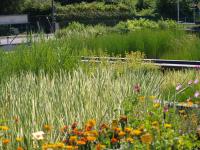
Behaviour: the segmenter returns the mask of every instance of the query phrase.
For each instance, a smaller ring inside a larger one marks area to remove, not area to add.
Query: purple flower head
[[[196,78],[194,81],[194,84],[198,84],[199,82],[198,78],[197,80]]]
[[[198,98],[200,95],[200,94],[197,90],[194,95],[195,98]]]
[[[176,87],[176,91],[179,91],[182,87],[183,86],[179,83]]]
[[[134,90],[136,93],[140,93],[140,91],[141,89],[139,84],[135,84],[137,85],[134,85]]]

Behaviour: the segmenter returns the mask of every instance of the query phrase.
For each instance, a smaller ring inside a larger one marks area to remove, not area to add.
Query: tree
[[[157,0],[156,6],[156,10],[158,14],[164,18],[169,18],[176,19],[177,17],[177,0]],[[182,19],[186,17],[191,17],[192,13],[192,11],[190,7],[191,6],[192,0],[180,0],[180,18]]]
[[[0,9],[0,14],[11,14],[20,13],[23,8],[24,0],[1,0]]]
[[[136,5],[136,9],[138,10],[147,9],[151,9],[149,8],[154,9],[155,7],[155,0],[138,0]]]

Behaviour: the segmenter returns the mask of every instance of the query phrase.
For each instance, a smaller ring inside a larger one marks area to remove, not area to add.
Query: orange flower
[[[121,131],[117,134],[121,137],[123,137],[127,134],[125,132]]]
[[[52,128],[50,125],[44,125],[43,127],[45,131],[50,132]]]
[[[10,129],[9,128],[8,126],[0,126],[0,130],[6,131]]]
[[[132,130],[132,128],[128,127],[126,127],[125,130],[125,132],[130,133]]]
[[[18,148],[17,146],[17,150],[25,150],[23,148],[19,146]]]
[[[119,128],[114,128],[115,133],[116,132],[120,132],[122,130]]]
[[[104,129],[108,129],[110,127],[106,124],[102,124],[100,128],[101,130]]]
[[[82,140],[78,140],[77,143],[79,145],[85,145],[86,143],[86,142]]]
[[[119,142],[118,141],[116,138],[112,138],[111,141],[112,144]]]
[[[6,145],[11,142],[10,141],[9,139],[3,139],[2,142],[3,145]]]
[[[151,143],[153,139],[151,135],[152,134],[147,133],[143,135],[142,134],[141,139],[142,143],[148,144],[152,144]]]
[[[63,148],[66,148],[68,150],[73,150],[73,146],[69,145],[68,145]]]
[[[90,125],[92,124],[86,124],[85,130],[88,131],[92,130],[93,126]]]
[[[64,125],[66,126],[64,126],[59,130],[62,132],[66,132],[68,128],[68,126]]]
[[[75,129],[77,127],[78,123],[76,122],[74,122],[71,127],[73,129]]]
[[[91,142],[96,140],[96,137],[90,136],[89,136],[86,138],[88,139],[86,140]]]
[[[106,148],[106,146],[105,145],[97,144],[96,146],[96,150],[102,150]]]

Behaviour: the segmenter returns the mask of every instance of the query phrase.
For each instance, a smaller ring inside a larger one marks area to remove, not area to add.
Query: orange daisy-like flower
[[[87,139],[87,141],[92,142],[96,140],[96,137],[92,136],[88,136]]]
[[[3,145],[6,145],[11,142],[10,141],[9,139],[3,139],[2,142]]]
[[[121,131],[117,134],[121,137],[123,137],[127,134],[125,132]]]
[[[132,130],[132,128],[128,127],[126,127],[125,130],[125,132],[130,133]]]
[[[114,128],[115,133],[116,132],[120,132],[122,130],[119,128]]]
[[[52,128],[50,125],[44,125],[43,127],[45,131],[50,132]]]
[[[151,135],[152,134],[147,133],[143,135],[142,134],[141,139],[142,143],[147,144],[151,144],[151,143],[153,139]]]
[[[17,150],[25,150],[23,148],[19,146],[18,148],[17,146]]]
[[[88,131],[92,130],[93,126],[90,124],[86,124],[85,130]]]
[[[77,136],[71,136],[69,140],[71,141],[69,142],[75,142],[77,140]]]
[[[118,142],[118,139],[114,138],[112,138],[111,141],[112,145],[113,144]]]
[[[105,145],[97,144],[96,146],[96,150],[103,150],[107,147]]]
[[[96,121],[93,119],[90,120],[86,123],[93,127],[96,125]]]
[[[79,145],[85,145],[87,143],[83,140],[78,140],[77,143]]]

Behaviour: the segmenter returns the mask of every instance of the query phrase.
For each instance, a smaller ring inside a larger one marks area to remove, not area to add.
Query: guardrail
[[[142,61],[145,63],[151,63],[162,68],[175,69],[196,69],[200,68],[200,61],[196,61],[180,60],[174,60],[158,59],[143,59]],[[103,61],[108,61],[112,63],[117,62],[115,61],[120,61],[125,62],[129,60],[128,58],[124,58],[108,57],[90,57],[82,56],[81,59],[82,63],[83,62],[95,61],[97,63],[101,63]]]

